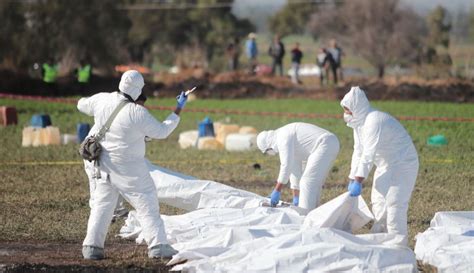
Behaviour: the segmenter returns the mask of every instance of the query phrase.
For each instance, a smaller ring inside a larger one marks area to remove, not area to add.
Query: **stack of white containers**
[[[47,126],[46,128],[28,127],[24,127],[22,135],[22,146],[24,147],[33,146],[35,147],[39,146],[54,145],[59,145],[61,141],[60,140],[60,135],[59,128],[51,126]]]
[[[235,124],[224,124],[216,122],[214,126],[215,137],[198,137],[198,131],[194,130],[182,132],[179,136],[178,141],[181,148],[184,149],[192,147],[196,147],[201,150],[220,150],[225,149],[229,151],[248,151],[256,148],[256,141],[257,131],[255,128],[248,126],[241,127]]]

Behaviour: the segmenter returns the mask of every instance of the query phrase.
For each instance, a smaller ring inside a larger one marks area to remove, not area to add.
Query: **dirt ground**
[[[43,243],[39,242],[31,243],[15,243],[0,243],[0,272],[102,272],[167,272],[171,267],[165,266],[167,260],[157,260],[147,258],[147,248],[143,245],[137,245],[133,242],[127,243],[116,243],[106,246],[106,259],[99,261],[86,261],[81,258],[81,244],[55,243]]]
[[[156,273],[169,272],[171,267],[166,266],[166,260],[154,260],[146,258],[146,246],[139,246],[133,243],[123,244],[115,244],[107,245],[107,251],[112,254],[106,255],[106,259],[99,261],[84,261],[80,255],[81,246],[77,244],[41,243],[30,244],[20,243],[0,243],[0,272],[10,273],[37,272],[51,272],[55,273],[70,272],[83,272],[87,273],[110,272],[152,272]],[[418,261],[418,270],[422,272],[437,272],[436,268],[429,265],[425,265]],[[137,264],[136,259],[142,259],[141,263]]]
[[[217,98],[221,99],[270,97],[275,98],[290,98],[301,97],[315,99],[339,100],[352,86],[359,85],[367,92],[370,99],[374,100],[408,100],[454,102],[462,103],[469,102],[474,102],[474,82],[456,78],[425,80],[414,77],[405,77],[399,78],[387,77],[382,80],[376,79],[353,78],[347,79],[344,83],[337,85],[321,86],[315,77],[304,77],[302,85],[294,85],[288,77],[249,75],[243,72],[228,72],[217,74],[211,74],[199,69],[180,72],[180,74],[159,74],[147,76],[144,91],[148,96],[167,97],[174,97],[179,90],[184,90],[197,85],[199,92],[195,94],[200,98]],[[89,84],[83,85],[74,82],[72,77],[60,77],[55,85],[44,84],[40,79],[35,79],[21,74],[17,74],[7,71],[0,71],[0,92],[19,94],[51,96],[88,95],[100,92],[108,92],[116,90],[120,79],[118,74],[114,77],[104,77],[94,76]]]

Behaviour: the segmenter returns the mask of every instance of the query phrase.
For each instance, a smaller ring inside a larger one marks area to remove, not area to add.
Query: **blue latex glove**
[[[299,204],[299,196],[294,196],[293,199],[293,204],[294,206],[298,206]]]
[[[354,196],[352,197],[359,196],[361,194],[362,188],[362,184],[356,181],[353,181],[349,186],[349,188],[350,196]]]
[[[350,191],[351,187],[351,185],[356,181],[352,179],[350,181],[349,179],[348,187],[348,191]]]
[[[177,95],[177,108],[183,109],[187,101],[188,97],[186,96],[184,91],[182,91],[178,97]]]
[[[281,193],[279,191],[273,190],[270,196],[271,202],[271,206],[274,207],[279,203]]]

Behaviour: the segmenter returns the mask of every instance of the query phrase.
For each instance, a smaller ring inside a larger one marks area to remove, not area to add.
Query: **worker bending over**
[[[291,187],[293,190],[293,205],[309,210],[316,208],[319,204],[321,191],[322,187],[330,169],[339,151],[339,142],[336,136],[329,131],[308,123],[297,122],[286,125],[276,130],[264,131],[257,136],[257,147],[265,154],[274,155],[279,154],[280,162],[280,169],[274,190],[271,194],[271,205],[276,206],[279,202],[282,187],[290,181]]]

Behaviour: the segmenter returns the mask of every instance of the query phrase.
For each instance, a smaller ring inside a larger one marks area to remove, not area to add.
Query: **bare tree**
[[[335,37],[347,45],[349,45],[377,69],[379,77],[384,77],[385,66],[390,63],[402,63],[415,61],[420,52],[423,38],[426,32],[423,20],[413,12],[407,8],[400,7],[398,0],[353,0],[346,1],[341,5],[329,6],[313,14],[309,23],[309,28],[314,37]]]

